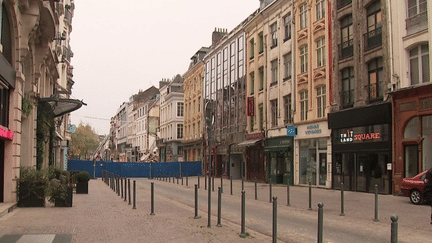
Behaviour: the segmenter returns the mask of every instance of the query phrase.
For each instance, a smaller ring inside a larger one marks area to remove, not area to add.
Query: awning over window
[[[56,117],[69,113],[78,109],[82,107],[82,105],[86,105],[86,104],[79,100],[72,99],[58,98],[41,98],[40,97],[39,102],[43,102],[47,103],[51,106],[54,117]]]
[[[236,147],[244,147],[253,146],[259,142],[263,140],[261,139],[252,139],[250,140],[246,140],[236,145]]]

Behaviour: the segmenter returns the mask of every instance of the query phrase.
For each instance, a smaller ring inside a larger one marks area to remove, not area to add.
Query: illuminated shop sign
[[[14,132],[13,134],[13,131],[8,130],[4,129],[6,128],[0,127],[0,138],[11,140],[12,140]]]
[[[357,127],[345,129],[340,129],[335,131],[336,133],[334,138],[337,140],[333,141],[341,144],[354,143],[373,142],[388,141],[388,127],[387,123],[382,125],[374,125],[362,127]]]

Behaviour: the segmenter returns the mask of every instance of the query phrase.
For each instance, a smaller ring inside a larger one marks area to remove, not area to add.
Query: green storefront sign
[[[265,140],[265,146],[264,150],[267,156],[267,178],[271,179],[272,183],[279,184],[286,184],[288,179],[291,186],[294,182],[293,171],[293,165],[294,137],[282,136],[282,137],[270,138]]]

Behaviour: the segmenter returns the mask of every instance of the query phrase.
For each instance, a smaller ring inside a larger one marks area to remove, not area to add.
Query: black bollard
[[[344,211],[344,185],[345,184],[341,183],[341,211],[340,216],[345,216]]]
[[[205,173],[205,190],[207,190],[207,175]]]
[[[134,179],[133,184],[133,209],[136,209],[136,182]]]
[[[117,176],[117,195],[120,196],[120,178],[121,177]]]
[[[309,206],[308,210],[312,210],[312,192],[311,181],[309,181]]]
[[[317,241],[318,243],[322,243],[323,241],[323,208],[324,204],[320,202],[319,204],[318,202],[318,239]]]
[[[179,183],[179,178],[177,176],[176,180],[177,178],[177,186]]]
[[[256,176],[254,181],[255,183],[255,200],[258,200],[257,193],[257,183]]]
[[[171,181],[171,173],[170,171],[168,182],[170,183]]]
[[[127,201],[127,178],[124,178],[124,201]]]
[[[183,175],[181,175],[181,182],[183,186],[184,184]]]
[[[120,181],[121,179],[121,198],[123,198],[123,177],[121,177]]]
[[[287,179],[287,206],[290,206],[290,186],[289,179]]]
[[[378,218],[378,186],[379,185],[375,184],[375,216],[374,220],[375,222],[379,221]]]
[[[154,184],[152,181],[151,186],[151,214],[149,215],[155,215],[154,212]]]
[[[232,180],[232,176],[230,176],[230,194],[233,195],[233,187]]]
[[[269,184],[269,195],[270,197],[269,202],[272,203],[272,180],[270,177]]]
[[[188,173],[186,173],[186,186],[188,186]]]
[[[197,185],[199,190],[200,186],[200,176],[198,174],[198,184]]]
[[[195,184],[195,217],[193,218],[197,219],[201,218],[198,215],[198,186],[199,185]]]
[[[240,236],[243,237],[247,236],[245,234],[245,192],[246,191],[242,190],[241,195],[241,204],[242,202],[241,207],[241,232]]]
[[[398,241],[398,216],[396,215],[392,215],[391,218],[392,223],[391,224],[391,243],[397,243]]]
[[[218,214],[217,225],[215,226],[220,227],[222,227],[221,222],[221,194],[222,192],[221,187],[218,187]]]
[[[272,239],[273,241],[271,242],[276,243],[277,241],[277,197],[273,197],[273,224]]]
[[[130,183],[130,179],[128,179],[128,192],[129,198],[128,196],[129,201],[128,199],[129,202],[128,205],[131,205],[131,192]]]
[[[221,174],[221,181],[220,186],[221,184],[220,188],[221,186],[221,193],[223,193],[223,177]]]

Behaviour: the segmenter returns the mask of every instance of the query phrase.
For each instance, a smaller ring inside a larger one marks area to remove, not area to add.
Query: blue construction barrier
[[[110,173],[126,177],[146,177],[173,176],[177,177],[184,176],[195,176],[202,175],[202,161],[194,162],[161,162],[149,163],[127,162],[98,161],[69,160],[68,163],[68,171],[86,171],[93,177],[102,177],[102,171],[107,171]]]

